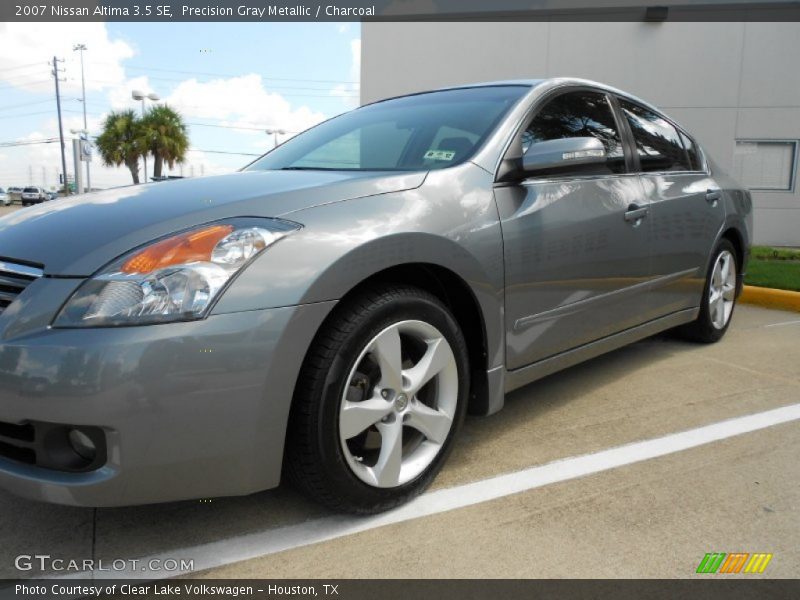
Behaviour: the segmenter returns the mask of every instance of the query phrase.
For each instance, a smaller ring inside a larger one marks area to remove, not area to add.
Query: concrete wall
[[[503,23],[365,23],[362,27],[362,103],[413,91],[478,81],[559,76],[585,77],[619,87],[659,106],[693,133],[717,162],[732,174],[735,139],[800,139],[800,23],[664,23],[577,23],[549,22]],[[800,245],[800,191],[797,186],[791,192],[755,192],[755,243]]]

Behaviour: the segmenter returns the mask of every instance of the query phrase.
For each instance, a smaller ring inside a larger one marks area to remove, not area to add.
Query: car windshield
[[[37,188],[33,187],[27,187],[22,191],[25,193],[38,193],[39,190]]]
[[[530,88],[519,85],[503,85],[449,90],[413,95],[372,104],[332,119],[291,139],[248,166],[244,170],[366,170],[391,171],[439,169],[460,163],[471,157],[507,112]]]

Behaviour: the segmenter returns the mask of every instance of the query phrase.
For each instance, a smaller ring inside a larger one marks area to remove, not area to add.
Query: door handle
[[[636,223],[648,215],[649,211],[649,207],[641,207],[635,204],[630,204],[624,214],[625,221],[632,222]]]
[[[721,191],[718,189],[708,189],[705,196],[707,202],[713,206],[715,206],[721,197]]]

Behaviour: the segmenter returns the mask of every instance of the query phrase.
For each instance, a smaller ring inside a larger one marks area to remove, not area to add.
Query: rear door
[[[497,186],[495,190],[503,230],[506,279],[507,368],[515,369],[642,323],[648,319],[647,283],[651,276],[651,221],[648,214],[648,200],[624,150],[619,123],[606,94],[591,88],[564,92],[545,101],[522,132],[523,151],[531,143],[553,139],[592,136],[603,141],[608,159],[603,167],[544,176]]]
[[[706,265],[714,242],[724,222],[725,215],[720,189],[708,173],[703,157],[694,141],[667,118],[626,98],[617,98],[622,118],[632,137],[642,185],[652,212],[653,276],[650,298],[651,308],[658,316],[698,306],[704,285]]]

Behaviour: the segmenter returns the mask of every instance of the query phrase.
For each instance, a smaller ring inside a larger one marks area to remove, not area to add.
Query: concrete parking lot
[[[13,566],[18,555],[46,554],[54,558],[115,560],[154,557],[194,560],[203,577],[468,577],[691,577],[706,552],[768,552],[774,555],[763,577],[800,576],[800,485],[800,420],[794,419],[645,460],[527,488],[483,501],[474,488],[490,478],[574,457],[594,457],[606,450],[800,403],[800,316],[796,314],[739,305],[730,332],[719,345],[692,345],[663,334],[555,375],[510,394],[503,412],[488,418],[468,418],[452,457],[427,495],[399,516],[362,519],[332,515],[285,487],[251,496],[118,509],[80,509],[33,503],[0,491],[0,578],[36,577],[39,570],[20,572]]]

